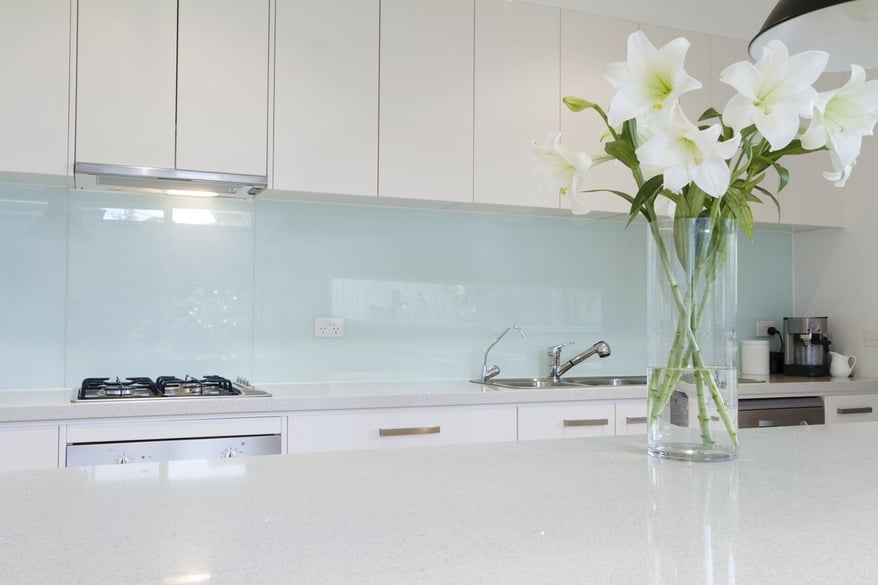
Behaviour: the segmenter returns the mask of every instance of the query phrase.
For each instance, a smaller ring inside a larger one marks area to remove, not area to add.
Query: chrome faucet
[[[484,354],[481,378],[481,382],[486,382],[500,373],[500,369],[497,365],[493,365],[489,368],[487,365],[488,354],[493,347],[512,329],[517,330],[521,337],[525,337],[524,333],[519,326],[515,324],[511,324],[490,343],[486,349]]]
[[[601,358],[607,357],[611,354],[610,346],[604,341],[599,341],[585,351],[575,356],[563,364],[561,364],[561,352],[563,347],[574,344],[574,342],[568,342],[552,346],[547,349],[549,376],[556,380],[570,369],[592,356],[596,354]]]

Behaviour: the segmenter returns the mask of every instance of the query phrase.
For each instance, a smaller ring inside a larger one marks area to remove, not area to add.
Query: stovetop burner
[[[182,378],[174,376],[160,376],[154,380],[146,377],[112,378],[86,378],[74,395],[73,401],[108,400],[202,397],[254,396],[270,396],[270,393],[254,389],[250,386],[248,381],[238,378],[234,383],[228,379],[215,375],[209,375],[199,378],[187,375]]]
[[[240,395],[241,391],[233,386],[229,380],[219,376],[211,375],[198,379],[187,375],[183,379],[173,376],[159,376],[155,382],[159,392],[165,396],[191,396],[195,395],[204,396],[208,395],[213,396]]]

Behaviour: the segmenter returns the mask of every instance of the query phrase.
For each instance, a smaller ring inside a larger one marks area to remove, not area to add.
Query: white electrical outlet
[[[314,321],[314,333],[315,337],[344,337],[344,319],[338,318],[323,318],[317,317]]]
[[[878,347],[878,330],[864,330],[864,347]]]
[[[756,336],[759,337],[769,336],[768,329],[771,327],[776,327],[775,321],[756,321]]]

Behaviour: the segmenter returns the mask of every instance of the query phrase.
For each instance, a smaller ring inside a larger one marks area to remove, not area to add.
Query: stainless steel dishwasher
[[[825,411],[823,402],[820,397],[784,397],[782,398],[755,398],[739,399],[738,408],[738,420],[740,428],[749,428],[825,424]]]

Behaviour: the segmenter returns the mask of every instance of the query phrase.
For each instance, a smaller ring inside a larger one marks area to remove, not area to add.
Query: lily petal
[[[807,51],[790,57],[786,47],[780,41],[770,41],[763,49],[762,57],[754,64],[740,62],[729,66],[721,72],[720,80],[734,87],[739,92],[726,103],[723,113],[723,121],[737,132],[753,124],[769,143],[773,150],[779,150],[788,145],[798,134],[801,117],[810,117],[817,100],[817,94],[812,85],[824,70],[828,60],[828,54],[821,51]]]
[[[636,31],[629,36],[627,62],[610,64],[606,70],[606,78],[616,92],[611,101],[607,115],[610,125],[617,127],[627,120],[654,115],[658,113],[671,111],[681,95],[689,91],[700,88],[702,84],[684,72],[684,62],[690,43],[685,38],[676,38],[658,50],[641,31]]]

